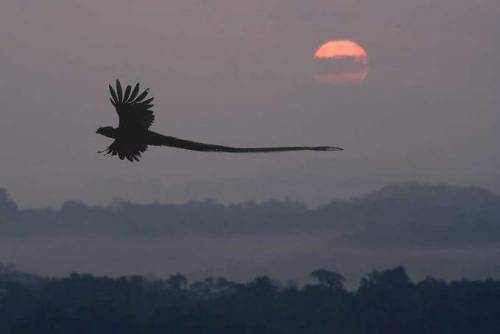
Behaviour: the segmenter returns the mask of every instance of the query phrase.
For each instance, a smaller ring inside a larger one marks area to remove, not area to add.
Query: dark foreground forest
[[[396,334],[465,333],[500,334],[500,281],[491,280],[447,282],[430,277],[418,282],[412,282],[402,267],[381,271],[373,271],[362,279],[357,289],[351,291],[344,288],[342,275],[334,271],[318,270],[311,272],[311,284],[298,286],[291,282],[282,284],[262,275],[247,283],[232,282],[222,278],[212,278],[192,283],[179,273],[164,280],[139,276],[113,278],[76,274],[63,278],[45,278],[16,271],[2,265],[0,272],[0,333],[38,334],[79,333],[252,333],[297,333]]]

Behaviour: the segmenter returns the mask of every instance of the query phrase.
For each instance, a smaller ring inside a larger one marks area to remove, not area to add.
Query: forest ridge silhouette
[[[0,263],[0,299],[4,308],[0,315],[0,333],[42,334],[85,333],[146,333],[179,333],[188,334],[209,333],[232,334],[237,333],[292,334],[315,333],[363,334],[370,333],[398,334],[402,333],[415,334],[468,334],[472,333],[497,334],[500,327],[500,281],[496,280],[448,282],[432,277],[416,282],[412,281],[403,266],[381,271],[375,270],[362,277],[356,290],[347,290],[344,286],[344,276],[336,271],[318,268],[309,274],[313,283],[300,286],[293,282],[283,285],[267,276],[258,276],[252,281],[243,283],[231,281],[223,277],[211,277],[193,282],[180,273],[161,279],[141,276],[105,277],[74,273],[68,276],[57,278],[42,277],[18,271]]]
[[[117,112],[119,117],[119,126],[116,128],[109,126],[98,128],[97,133],[114,140],[109,147],[99,153],[110,154],[114,156],[118,156],[121,160],[138,161],[143,153],[147,150],[148,146],[165,146],[204,152],[247,153],[263,153],[293,151],[339,151],[344,150],[340,147],[328,146],[298,146],[276,147],[233,147],[202,143],[163,135],[149,130],[154,121],[155,117],[152,109],[154,97],[146,99],[149,89],[141,90],[138,82],[133,89],[130,84],[123,90],[120,81],[116,79],[116,90],[109,84],[109,88],[111,96],[110,100]]]

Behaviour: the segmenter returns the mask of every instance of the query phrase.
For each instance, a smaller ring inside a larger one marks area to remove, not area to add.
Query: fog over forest
[[[429,275],[450,279],[500,277],[499,257],[500,253],[500,196],[481,188],[423,184],[409,182],[388,186],[368,194],[347,200],[334,201],[316,208],[310,208],[302,203],[278,200],[225,204],[210,200],[180,204],[139,204],[115,201],[105,206],[90,206],[78,201],[68,201],[61,208],[31,209],[19,209],[6,190],[0,190],[0,262],[11,263],[21,270],[46,275],[65,275],[74,271],[111,275],[143,274],[163,277],[180,271],[192,280],[219,275],[236,280],[247,280],[258,275],[270,275],[279,279],[292,279],[305,283],[309,271],[319,268],[337,270],[346,275],[348,285],[356,284],[361,276],[372,269],[404,265],[412,278],[421,279]]]

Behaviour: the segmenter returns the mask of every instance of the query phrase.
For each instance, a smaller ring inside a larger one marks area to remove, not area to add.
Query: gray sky
[[[217,0],[126,1],[110,0],[3,0],[0,6],[0,99],[1,103],[0,141],[1,163],[0,182],[22,206],[57,205],[70,198],[98,204],[117,197],[138,201],[180,201],[210,197],[226,201],[288,197],[314,204],[371,190],[387,183],[416,179],[423,181],[474,184],[500,191],[499,115],[500,7],[499,0],[430,0],[412,1],[390,0],[267,0],[245,1]],[[245,146],[294,145],[341,145],[346,152],[327,154],[314,152],[256,155],[207,154],[151,147],[140,163],[132,164],[96,154],[109,140],[95,134],[96,127],[117,124],[117,117],[108,99],[107,84],[118,77],[125,82],[142,81],[156,98],[156,121],[153,130],[174,136],[213,143]],[[369,56],[369,76],[362,85],[342,86],[321,85],[313,80],[315,49],[329,39],[353,39],[365,48]]]

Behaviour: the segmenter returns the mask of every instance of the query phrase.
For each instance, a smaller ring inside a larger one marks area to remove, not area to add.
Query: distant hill
[[[316,214],[320,216],[317,221],[332,220],[341,225],[348,239],[374,242],[409,243],[451,243],[500,241],[500,197],[484,189],[476,187],[461,187],[445,185],[428,185],[415,182],[409,182],[385,187],[372,193],[347,201],[333,202],[316,210]]]
[[[10,220],[14,220],[18,214],[19,212],[17,206],[15,202],[9,199],[6,189],[0,188],[0,224],[3,223],[7,222]]]
[[[100,235],[167,236],[185,234],[225,235],[230,234],[281,234],[318,232],[333,233],[340,241],[385,244],[451,244],[500,242],[500,197],[484,189],[476,187],[461,187],[446,185],[431,185],[414,182],[386,186],[377,191],[348,200],[334,201],[313,210],[299,202],[273,200],[260,203],[252,202],[233,204],[222,204],[211,200],[181,204],[136,204],[125,202],[116,202],[106,206],[89,206],[79,201],[68,201],[59,209],[28,209],[20,210],[4,189],[0,189],[0,237],[35,235]]]

